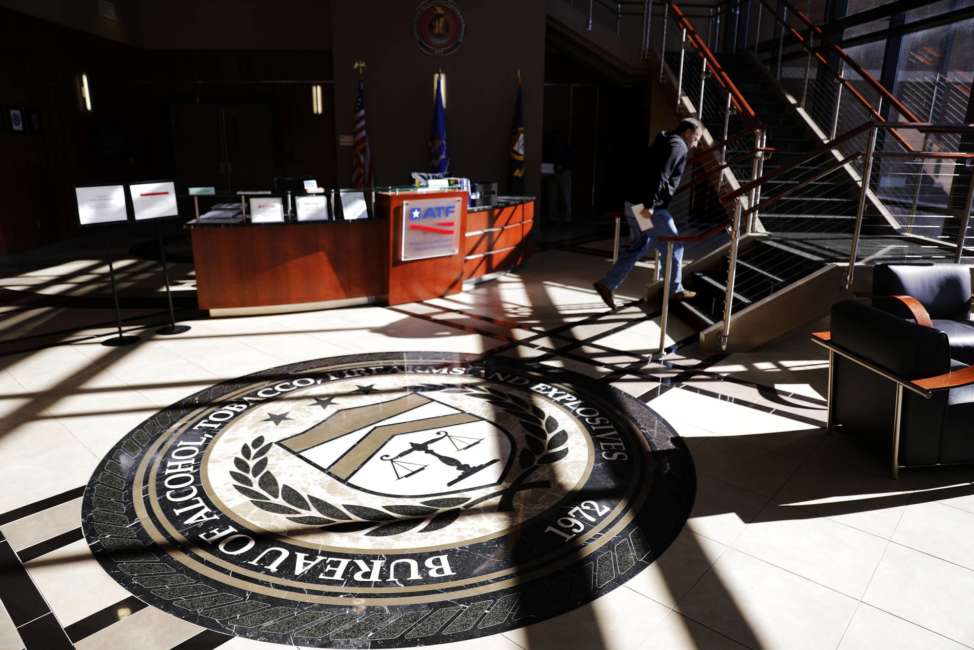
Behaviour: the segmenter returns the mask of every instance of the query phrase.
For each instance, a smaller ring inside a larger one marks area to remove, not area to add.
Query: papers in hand
[[[653,224],[651,216],[643,217],[644,205],[640,203],[641,204],[628,204],[627,206],[639,227],[640,231],[645,232],[653,228]]]

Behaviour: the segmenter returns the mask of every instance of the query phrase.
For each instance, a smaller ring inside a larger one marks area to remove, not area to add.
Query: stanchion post
[[[782,65],[783,43],[785,30],[787,26],[788,10],[787,6],[783,6],[781,24],[779,27],[779,39],[777,57],[777,78],[780,82],[782,73]]]
[[[706,57],[702,61],[701,69],[700,92],[697,114],[697,118],[702,120],[704,108],[705,90],[705,83],[707,76],[708,67]]]
[[[174,309],[171,290],[167,259],[165,252],[165,247],[162,232],[161,222],[157,229],[160,256],[163,269],[170,324],[156,329],[157,333],[161,335],[176,335],[188,331],[192,328],[187,325],[177,325],[175,319]]]
[[[971,211],[974,206],[974,166],[972,166],[970,175],[968,179],[968,187],[963,206],[962,207],[963,211],[958,235],[957,248],[955,259],[955,263],[960,263],[963,256],[967,232],[970,220]]]
[[[838,87],[836,93],[836,99],[830,138],[832,140],[836,139],[837,134],[840,112],[842,96],[844,88],[844,81],[840,70],[840,74],[838,78]]]
[[[721,347],[722,351],[726,351],[730,332],[731,320],[733,313],[733,304],[740,234],[740,229],[742,213],[742,202],[738,199],[735,203],[735,211],[730,234],[731,241],[727,282],[725,293],[725,303],[723,313],[723,327],[720,336]]]
[[[757,55],[760,41],[760,36],[762,19],[763,9],[763,3],[758,0],[757,5],[757,14],[753,50],[755,56]]]
[[[141,339],[137,336],[125,336],[122,331],[120,310],[113,261],[110,255],[108,261],[116,322],[118,334],[116,337],[102,341],[102,344],[111,347],[119,347],[136,343]]]
[[[658,81],[661,85],[664,79],[665,63],[665,53],[667,41],[669,3],[669,0],[663,0],[664,12],[662,21],[662,33],[660,53],[660,63]]]
[[[725,106],[724,117],[723,130],[721,139],[723,143],[721,147],[721,164],[726,164],[727,142],[730,116],[733,109],[732,102],[732,96],[728,88]]]
[[[672,281],[672,271],[673,251],[674,245],[673,241],[667,241],[667,247],[664,271],[664,280],[660,328],[660,338],[658,352],[659,358],[662,359],[665,354],[666,334],[668,323],[670,296],[670,292]]]
[[[683,77],[684,73],[685,47],[687,31],[685,27],[683,27],[680,45],[679,62],[679,67],[676,100],[676,109],[678,112],[681,102]]]
[[[874,125],[870,133],[865,155],[863,175],[855,224],[845,285],[846,291],[851,289],[854,277],[855,265],[858,254],[859,239],[860,239],[867,195],[871,178],[875,147],[877,138],[878,128]]]
[[[809,49],[807,54],[804,74],[801,104],[802,108],[807,108],[806,104],[808,85],[811,69],[811,64],[813,52],[814,36],[814,29],[809,27],[808,42]]]
[[[622,217],[616,214],[615,219],[614,231],[613,250],[612,259],[613,265],[618,259],[620,249],[621,223]]]

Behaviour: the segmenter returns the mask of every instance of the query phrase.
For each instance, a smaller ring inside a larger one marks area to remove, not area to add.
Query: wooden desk
[[[426,193],[406,192],[376,196],[376,218],[346,222],[314,222],[267,224],[191,224],[199,306],[215,315],[281,312],[383,302],[392,305],[431,299],[461,292],[464,282],[513,267],[524,261],[529,253],[527,239],[533,226],[534,200],[468,211],[465,194],[454,192]],[[402,260],[403,206],[405,201],[456,197],[463,196],[457,222],[460,235],[456,254],[408,261]]]

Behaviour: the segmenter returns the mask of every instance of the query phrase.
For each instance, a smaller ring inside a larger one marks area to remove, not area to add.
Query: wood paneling
[[[212,226],[193,227],[192,234],[199,306],[203,309],[234,308],[285,305],[334,300],[386,296],[389,305],[432,299],[459,292],[465,279],[510,268],[524,261],[530,250],[527,238],[533,225],[533,202],[479,213],[488,221],[501,217],[513,223],[507,227],[461,238],[460,250],[456,255],[405,262],[401,260],[402,202],[411,198],[445,198],[459,195],[454,193],[380,195],[377,199],[377,219],[347,222]],[[463,208],[460,217],[461,232],[466,233],[467,213]],[[481,251],[471,260],[469,250]]]
[[[518,205],[500,207],[485,211],[471,213],[471,217],[476,217],[476,227],[468,227],[469,233],[465,239],[465,254],[468,259],[464,259],[463,274],[464,280],[478,277],[498,271],[507,270],[523,262],[530,253],[528,239],[533,225],[534,201],[529,201]]]
[[[384,295],[386,291],[385,268],[378,261],[386,258],[385,242],[388,223],[383,218],[342,223],[317,223],[194,227],[192,233],[199,307],[205,309],[283,305]]]

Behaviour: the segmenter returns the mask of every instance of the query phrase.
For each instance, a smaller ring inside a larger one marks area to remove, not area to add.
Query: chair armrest
[[[878,367],[859,356],[832,343],[830,331],[812,332],[811,337],[813,342],[856,363],[861,366],[911,390],[925,398],[929,399],[934,392],[956,388],[974,384],[974,365],[969,365],[961,369],[930,377],[912,380],[899,377]]]
[[[970,365],[960,369],[932,377],[915,380],[911,383],[925,390],[932,391],[946,390],[974,384],[974,365]]]
[[[909,310],[916,324],[925,327],[933,327],[932,321],[927,311],[919,301],[911,296],[907,295],[892,295],[887,298],[899,301]]]

